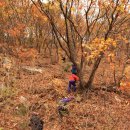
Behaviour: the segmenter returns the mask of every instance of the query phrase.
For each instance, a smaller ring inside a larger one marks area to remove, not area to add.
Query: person
[[[71,70],[72,74],[76,74],[75,75],[77,74],[77,69],[75,65],[72,65],[72,69]]]
[[[72,73],[70,77],[69,78],[68,93],[69,91],[69,94],[72,89],[75,93],[76,89],[76,81],[80,80],[79,79],[78,75],[77,77],[76,74]],[[73,87],[74,88],[71,87],[72,85]]]

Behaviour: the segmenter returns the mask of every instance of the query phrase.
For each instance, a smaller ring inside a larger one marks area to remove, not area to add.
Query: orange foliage
[[[120,88],[118,88],[122,91],[128,91],[126,92],[130,91],[130,82],[122,82]]]
[[[27,50],[23,50],[22,48],[18,50],[18,57],[22,60],[27,60],[25,59],[30,60],[35,60],[37,56],[38,52],[37,50],[33,48]]]
[[[25,27],[25,25],[20,23],[17,23],[17,26],[11,29],[5,30],[5,32],[8,32],[11,36],[15,37],[20,36],[20,35],[24,29]]]
[[[79,8],[80,11],[83,7],[83,5],[80,5]]]
[[[32,9],[32,16],[33,16],[39,19],[40,20],[42,20],[46,22],[47,21],[47,17],[42,14],[36,7],[37,6],[33,5],[31,11]]]
[[[2,7],[6,5],[6,2],[4,0],[0,0],[0,7]]]

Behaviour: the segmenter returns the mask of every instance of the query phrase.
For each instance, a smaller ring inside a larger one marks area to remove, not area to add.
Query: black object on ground
[[[29,126],[30,126],[32,130],[43,130],[43,125],[44,123],[37,114],[33,114],[30,119],[30,121]]]

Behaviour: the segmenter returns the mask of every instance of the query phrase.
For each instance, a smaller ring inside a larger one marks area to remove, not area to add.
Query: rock
[[[10,70],[12,66],[12,62],[10,58],[6,57],[4,57],[2,61],[3,67],[4,68],[8,70]]]
[[[21,103],[25,104],[27,101],[27,99],[25,97],[21,96],[19,98],[20,103]]]
[[[42,73],[44,71],[40,68],[34,67],[23,66],[25,67],[22,67],[22,69],[28,72],[33,73]]]

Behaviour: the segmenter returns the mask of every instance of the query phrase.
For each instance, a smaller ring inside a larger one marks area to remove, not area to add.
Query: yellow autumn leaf
[[[45,22],[48,21],[47,17],[44,17],[44,20]]]
[[[121,5],[117,7],[117,11],[125,12],[124,11],[124,5]]]
[[[117,44],[116,42],[112,42],[112,44],[115,48]]]
[[[86,48],[90,50],[92,50],[92,48],[90,46],[86,45],[85,46]]]
[[[73,7],[72,6],[71,11],[75,12],[77,10]]]

